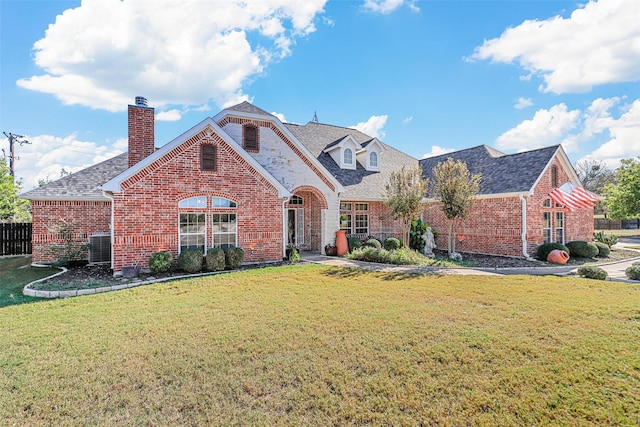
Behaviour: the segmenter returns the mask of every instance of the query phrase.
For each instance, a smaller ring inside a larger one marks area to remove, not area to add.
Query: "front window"
[[[353,164],[353,153],[351,149],[347,148],[344,151],[344,161],[343,159],[344,164],[348,164],[349,165]]]
[[[205,247],[205,236],[206,230],[205,217],[205,213],[181,213],[180,216],[179,231],[180,251],[187,249],[196,248],[201,249],[204,255]]]
[[[213,240],[212,247],[221,247],[223,248],[237,245],[237,228],[236,213],[213,213]]]
[[[356,214],[355,217],[355,234],[369,234],[369,230],[368,215],[364,214]]]
[[[556,212],[555,217],[555,241],[558,243],[564,244],[564,213],[562,212]]]
[[[552,240],[552,216],[551,212],[543,212],[543,231],[544,243],[550,243]]]
[[[378,167],[378,156],[376,152],[371,152],[370,155],[370,162],[369,162],[371,167]]]
[[[355,205],[355,209],[358,211],[368,211],[368,209],[369,205],[366,203],[356,203]]]

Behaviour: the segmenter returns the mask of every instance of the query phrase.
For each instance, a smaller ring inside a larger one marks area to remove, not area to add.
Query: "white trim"
[[[222,129],[217,124],[212,118],[207,118],[176,138],[171,141],[150,155],[131,167],[102,185],[101,190],[117,193],[122,191],[121,185],[124,181],[150,165],[190,138],[194,136],[209,126],[216,133],[234,150],[240,155],[278,190],[278,197],[288,197],[292,194],[284,186],[250,155],[246,155],[245,150]]]
[[[519,197],[522,202],[522,231],[521,235],[522,245],[522,253],[525,258],[530,258],[530,254],[527,251],[527,238],[526,240],[527,232],[527,199],[520,193]]]
[[[115,210],[114,212],[115,206],[114,199],[112,195],[108,194],[107,192],[103,192],[103,194],[106,198],[110,200],[111,204],[110,223],[111,245],[111,264],[110,266],[113,271],[114,269],[114,239],[113,234],[114,226]]]
[[[227,116],[241,118],[245,118],[271,122],[291,141],[293,142],[304,155],[308,161],[312,163],[334,186],[337,193],[343,192],[346,190],[339,181],[323,166],[304,144],[302,144],[278,118],[272,115],[265,115],[249,113],[245,113],[226,109],[217,114],[211,119],[218,123]]]
[[[537,186],[542,178],[550,167],[553,162],[554,158],[558,155],[558,159],[561,164],[563,168],[569,176],[569,181],[573,183],[577,186],[581,186],[581,183],[569,159],[561,145],[559,145],[554,154],[549,160],[540,174],[532,186],[529,190],[529,195],[534,195],[534,190]]]

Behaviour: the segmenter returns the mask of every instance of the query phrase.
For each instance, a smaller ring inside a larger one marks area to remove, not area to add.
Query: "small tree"
[[[388,182],[385,187],[385,203],[389,208],[395,217],[401,219],[403,230],[403,243],[407,248],[409,244],[409,235],[412,221],[418,218],[422,211],[428,185],[428,179],[422,177],[422,169],[418,166],[407,168],[403,166],[401,170],[396,172],[392,172]]]
[[[480,174],[470,176],[466,163],[459,160],[455,161],[450,157],[446,161],[438,163],[434,169],[434,189],[436,198],[440,200],[441,208],[448,221],[448,253],[450,257],[455,251],[455,244],[454,233],[457,220],[466,218],[474,202],[474,198],[477,194],[479,190]]]
[[[29,211],[30,206],[28,201],[18,197],[20,190],[21,182],[15,180],[5,162],[0,160],[0,221],[21,222],[31,222],[31,215]]]
[[[604,189],[605,203],[612,218],[617,219],[621,219],[640,216],[640,158],[638,159],[625,159],[621,160],[621,165],[616,171],[616,184],[608,184]]]

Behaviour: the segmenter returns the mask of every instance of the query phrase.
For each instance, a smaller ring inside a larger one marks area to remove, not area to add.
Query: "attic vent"
[[[141,107],[148,107],[148,103],[146,98],[141,96],[137,96],[136,98],[135,96],[135,105]]]
[[[111,236],[108,234],[102,234],[100,235],[93,235],[89,237],[89,263],[106,263],[111,261]]]

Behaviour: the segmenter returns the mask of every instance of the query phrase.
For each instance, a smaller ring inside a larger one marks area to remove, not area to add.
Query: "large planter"
[[[348,242],[346,236],[346,230],[338,230],[340,231],[336,231],[336,240],[337,252],[337,256],[344,256],[348,251]]]
[[[558,264],[566,264],[566,262],[570,259],[569,254],[565,251],[557,249],[551,251],[547,257],[547,261],[550,262]]]

